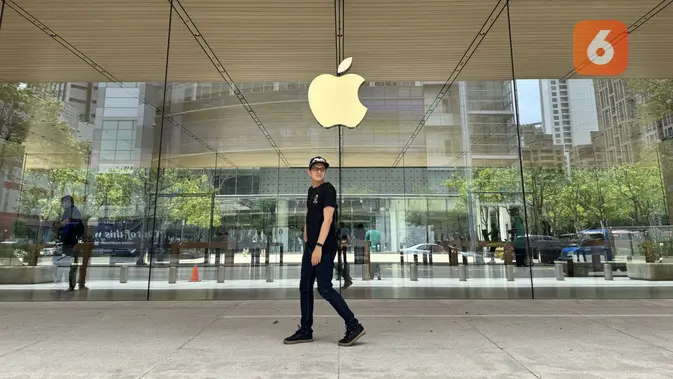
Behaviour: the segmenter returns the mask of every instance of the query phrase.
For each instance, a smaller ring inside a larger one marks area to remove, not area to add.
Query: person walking
[[[360,338],[365,335],[366,331],[350,309],[341,295],[333,288],[332,281],[334,262],[338,249],[335,222],[338,215],[336,191],[333,185],[325,180],[326,169],[330,166],[323,157],[314,157],[309,162],[308,173],[312,181],[311,186],[308,190],[307,203],[307,211],[304,229],[304,252],[302,258],[299,289],[300,293],[301,323],[298,330],[292,335],[284,339],[284,344],[295,344],[313,341],[313,318],[314,298],[313,287],[316,280],[318,287],[318,292],[335,310],[344,321],[346,329],[344,337],[338,341],[338,346],[351,346]]]
[[[64,195],[61,200],[63,211],[60,221],[55,225],[59,238],[62,243],[62,253],[67,257],[72,257],[74,260],[70,266],[69,277],[69,286],[67,291],[74,291],[77,278],[77,272],[79,253],[75,248],[78,243],[79,239],[84,233],[84,228],[81,213],[75,205],[73,197],[69,195]],[[81,284],[85,282],[83,276],[80,281],[80,289],[87,289]],[[83,265],[87,263],[83,261]],[[87,257],[83,257],[85,260]]]

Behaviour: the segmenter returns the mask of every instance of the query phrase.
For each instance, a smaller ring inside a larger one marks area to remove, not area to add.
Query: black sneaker
[[[300,328],[292,335],[284,339],[284,344],[295,344],[302,343],[311,342],[313,341],[312,334],[308,332],[307,332]]]
[[[347,329],[344,337],[338,343],[339,346],[351,346],[357,342],[357,340],[366,334],[364,327],[359,323],[354,327]]]

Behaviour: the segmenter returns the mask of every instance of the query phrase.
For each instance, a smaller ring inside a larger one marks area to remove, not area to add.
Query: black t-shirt
[[[307,241],[309,245],[315,245],[318,241],[320,233],[320,229],[324,220],[323,211],[325,207],[333,207],[335,210],[329,233],[323,245],[323,249],[328,249],[331,251],[336,251],[337,247],[336,228],[335,228],[337,217],[337,201],[336,190],[330,182],[326,182],[315,188],[311,186],[308,190],[306,223],[307,229]]]

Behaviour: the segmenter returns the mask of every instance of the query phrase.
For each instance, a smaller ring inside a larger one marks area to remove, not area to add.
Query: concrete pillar
[[[221,265],[217,267],[217,283],[224,283],[225,277],[225,267]]]
[[[563,263],[555,263],[555,269],[556,279],[559,281],[564,281],[565,276],[564,273]]]
[[[287,251],[288,247],[289,239],[291,234],[288,225],[288,200],[278,199],[276,206],[276,228],[274,228],[274,232],[273,239],[274,242],[282,243],[285,251]],[[299,231],[304,225],[299,225]],[[273,258],[271,261],[273,262]]]
[[[273,282],[274,280],[274,266],[271,264],[267,265],[266,266],[266,282]]]
[[[128,281],[128,266],[121,266],[120,271],[120,283],[127,283]]]
[[[605,263],[604,266],[604,276],[605,280],[613,280],[613,276],[612,265],[609,263]]]
[[[507,281],[514,281],[515,279],[514,270],[514,266],[512,265],[505,265],[506,275]]]
[[[370,264],[363,264],[362,267],[362,280],[366,281],[371,280],[371,277]]]
[[[459,265],[458,270],[459,268],[459,281],[467,281],[467,266],[465,265]]]
[[[177,267],[172,266],[174,267],[169,267],[169,274],[168,283],[171,284],[175,284],[177,280]]]
[[[418,266],[417,262],[415,262],[410,265],[410,280],[413,281],[418,281]]]

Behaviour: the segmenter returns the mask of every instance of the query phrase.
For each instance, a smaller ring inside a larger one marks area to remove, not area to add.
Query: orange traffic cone
[[[200,282],[199,276],[198,267],[197,265],[194,265],[192,270],[190,282]]]

